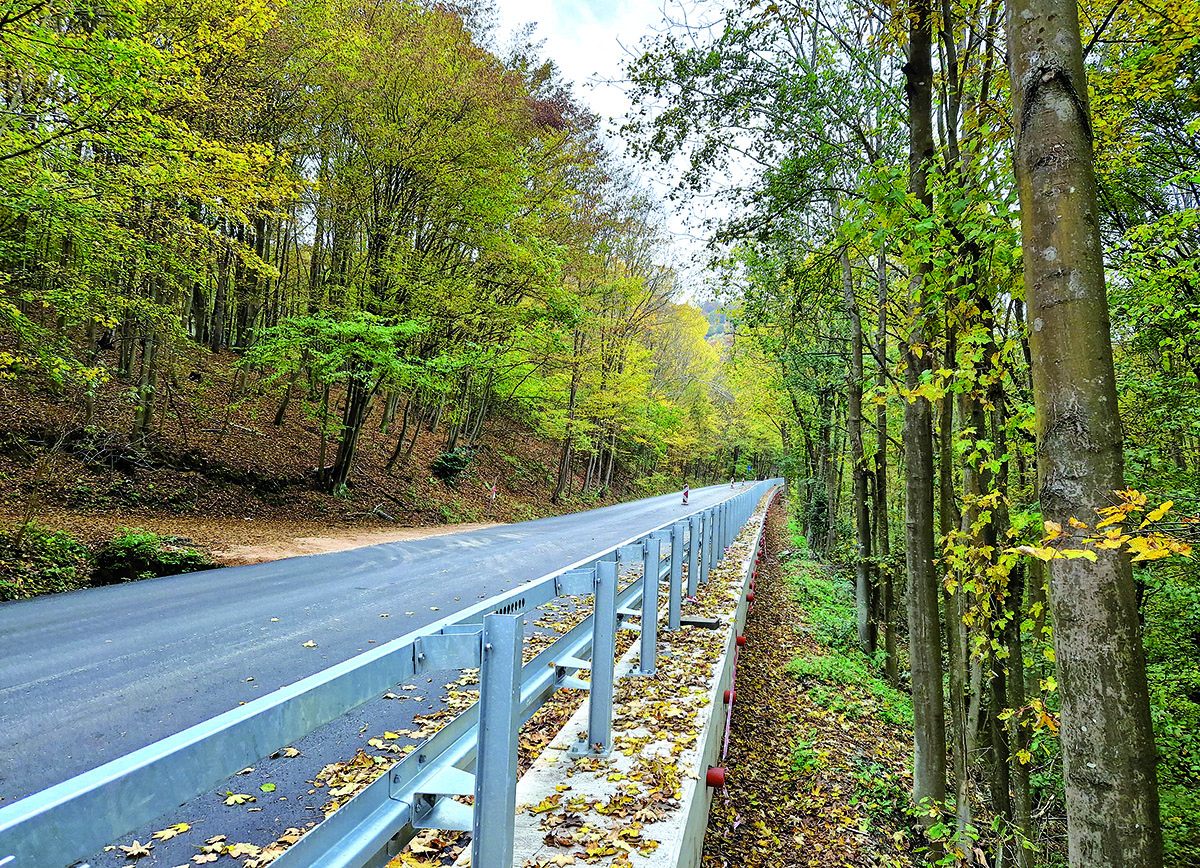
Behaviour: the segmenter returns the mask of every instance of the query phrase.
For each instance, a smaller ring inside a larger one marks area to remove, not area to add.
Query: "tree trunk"
[[[226,304],[229,279],[229,251],[227,246],[222,250],[219,261],[217,281],[211,323],[209,331],[210,345],[212,352],[219,352],[225,345]]]
[[[1097,509],[1107,505],[1112,491],[1124,489],[1123,455],[1099,231],[1088,97],[1075,0],[1011,0],[1006,19],[1014,109],[1015,165],[1022,210],[1022,240],[1038,445],[1039,495],[1044,517],[1068,530],[1070,517],[1093,525]],[[1085,558],[1052,560],[1049,569],[1059,692],[1070,864],[1092,868],[1159,868],[1163,860],[1156,773],[1156,752],[1150,717],[1144,655],[1129,554],[1105,549],[1094,564]]]
[[[410,398],[405,402],[405,406],[402,418],[402,427],[397,439],[396,445],[385,466],[385,470],[390,471],[392,470],[403,448],[408,430],[410,419],[410,411],[412,407],[412,399]]]
[[[905,404],[904,426],[906,501],[906,564],[908,575],[908,616],[914,714],[914,771],[913,800],[919,808],[940,807],[945,800],[946,768],[942,659],[939,608],[939,583],[934,569],[932,412],[929,400],[918,395]],[[904,68],[910,115],[910,192],[932,211],[927,173],[934,151],[932,120],[931,10],[929,0],[911,0],[909,12],[909,59]],[[914,270],[910,290],[911,329],[905,348],[907,389],[916,390],[922,373],[931,368],[932,358],[925,335],[924,281],[930,267],[923,265]],[[933,823],[929,810],[921,810],[922,822]],[[933,843],[935,858],[941,849]]]
[[[350,377],[343,413],[342,430],[338,448],[328,479],[328,489],[336,494],[343,490],[350,476],[360,436],[375,390],[369,388],[353,373]]]
[[[848,253],[844,249],[840,256],[843,290],[843,301],[850,327],[850,365],[848,376],[847,428],[853,473],[853,507],[855,520],[857,555],[855,562],[855,591],[858,641],[861,649],[869,656],[874,656],[876,644],[876,623],[873,617],[873,591],[870,566],[871,550],[871,533],[868,509],[867,480],[868,471],[865,460],[862,434],[863,338],[862,326]],[[838,202],[834,199],[835,219],[840,223]]]
[[[886,672],[889,683],[895,688],[899,683],[899,674],[896,641],[897,628],[894,573],[890,564],[890,535],[887,499],[887,471],[888,427],[886,402],[876,403],[876,437],[874,503],[875,524],[877,536],[876,549],[880,566],[878,570],[883,599],[883,620],[885,627]],[[881,250],[878,257],[877,282],[878,331],[877,336],[877,385],[882,395],[887,393],[887,350],[886,335],[888,292],[886,251]]]
[[[570,471],[570,462],[573,443],[573,428],[575,409],[580,381],[579,361],[573,362],[571,383],[568,401],[566,427],[560,453],[557,471],[556,487],[551,497],[551,503],[557,504],[567,487]],[[582,349],[582,334],[577,330],[574,335],[574,354],[577,359]]]

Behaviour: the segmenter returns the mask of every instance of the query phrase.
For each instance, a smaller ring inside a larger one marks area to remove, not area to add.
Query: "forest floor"
[[[552,504],[559,445],[543,438],[502,406],[486,418],[473,458],[451,487],[433,477],[430,466],[446,446],[445,428],[421,432],[409,459],[385,469],[401,428],[402,406],[388,432],[381,430],[383,400],[377,400],[361,436],[355,467],[344,496],[327,493],[314,483],[320,450],[320,429],[302,395],[294,396],[280,426],[272,424],[281,396],[258,389],[253,374],[240,383],[235,354],[198,351],[175,359],[160,383],[160,406],[145,442],[131,442],[133,411],[129,382],[113,378],[97,389],[94,416],[86,427],[82,396],[42,388],[34,392],[0,379],[0,530],[23,523],[27,517],[49,531],[62,531],[95,548],[123,528],[138,528],[180,538],[223,563],[242,563],[412,537],[409,529],[509,522],[577,511],[658,493],[656,485],[632,479],[618,467],[611,490],[583,493],[583,465],[577,467],[567,496]],[[327,443],[326,463],[332,463],[336,442]]]
[[[752,612],[746,626],[747,643],[739,655],[729,748],[723,764],[728,768],[727,787],[714,796],[703,853],[703,868],[797,868],[802,865],[829,868],[913,865],[913,819],[906,813],[907,793],[911,788],[911,701],[886,685],[858,650],[845,644],[854,637],[853,593],[846,573],[801,560],[793,550],[804,542],[791,534],[785,502],[779,501],[769,514]]]

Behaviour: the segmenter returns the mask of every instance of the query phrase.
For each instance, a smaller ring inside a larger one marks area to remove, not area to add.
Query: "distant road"
[[[125,584],[0,604],[0,805],[9,803],[347,659],[375,644],[380,644],[657,526],[725,500],[735,492],[721,485],[693,490],[687,508],[676,493],[569,515],[434,537]]]

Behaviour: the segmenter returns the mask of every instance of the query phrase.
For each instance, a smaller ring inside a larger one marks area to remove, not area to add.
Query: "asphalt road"
[[[126,584],[0,604],[0,806],[9,803],[340,662],[476,602],[567,565],[654,527],[724,500],[734,492],[722,485],[692,491],[689,507],[674,494],[574,514],[461,533]]]

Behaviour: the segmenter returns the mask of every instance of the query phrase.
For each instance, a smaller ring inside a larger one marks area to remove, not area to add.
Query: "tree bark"
[[[941,634],[938,602],[939,586],[934,568],[932,411],[929,400],[918,395],[905,404],[904,426],[906,501],[906,566],[908,574],[908,616],[914,714],[914,771],[913,800],[919,807],[930,801],[939,808],[945,801],[946,765]],[[909,11],[909,57],[904,69],[910,116],[909,190],[930,209],[932,204],[926,173],[934,152],[932,118],[931,10],[929,0],[911,0]],[[914,270],[910,290],[910,314],[913,321],[905,348],[907,388],[916,390],[923,372],[933,363],[925,335],[924,281],[929,267],[924,265]],[[927,809],[920,814],[929,824],[933,821]]]
[[[873,616],[873,588],[870,569],[871,547],[871,532],[868,509],[867,474],[862,433],[863,349],[863,336],[861,320],[848,253],[844,249],[840,255],[843,289],[843,301],[850,327],[850,365],[848,373],[847,426],[853,474],[853,507],[855,520],[857,555],[855,562],[855,592],[858,642],[862,651],[869,656],[874,656],[877,637],[875,620]],[[838,202],[834,199],[835,218],[840,223]]]
[[[887,467],[888,427],[886,402],[881,401],[876,404],[875,504],[876,549],[880,565],[878,570],[883,599],[882,605],[885,635],[886,675],[893,688],[899,685],[899,676],[896,643],[895,581],[890,559],[890,535],[887,496]],[[877,384],[881,394],[886,394],[887,382],[887,347],[886,336],[888,292],[886,251],[881,250],[878,257],[877,272],[877,309],[878,321],[877,344]]]
[[[1097,209],[1090,114],[1075,0],[1010,0],[1006,16],[1013,103],[1015,165],[1021,204],[1024,277],[1035,401],[1040,501],[1044,517],[1068,529],[1072,516],[1091,525],[1113,491],[1124,489],[1123,457]],[[1049,567],[1057,671],[1061,700],[1061,728],[1070,864],[1092,868],[1159,868],[1163,860],[1156,773],[1156,754],[1150,715],[1144,656],[1131,566],[1126,552],[1097,551],[1098,561],[1054,559]]]

